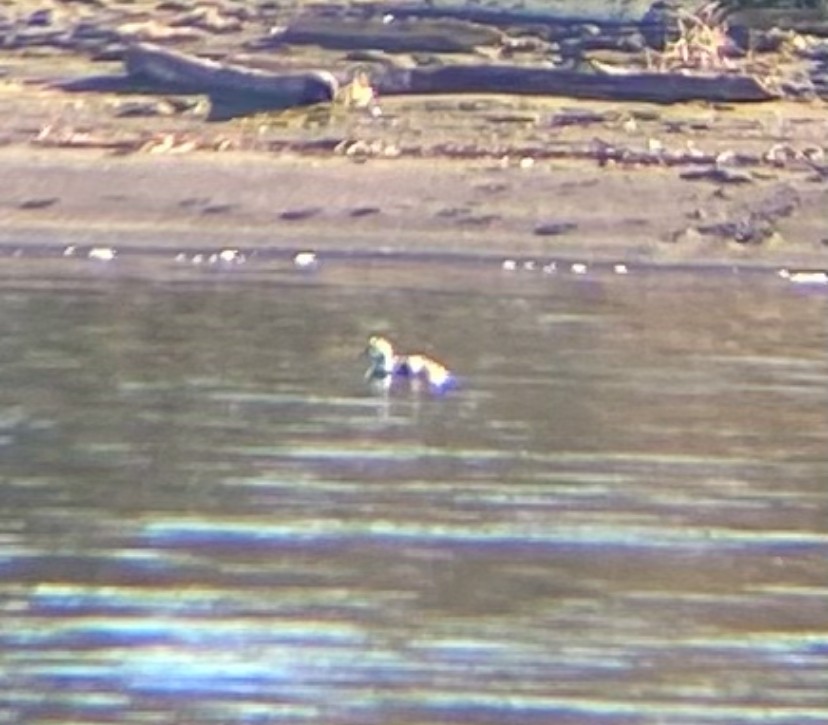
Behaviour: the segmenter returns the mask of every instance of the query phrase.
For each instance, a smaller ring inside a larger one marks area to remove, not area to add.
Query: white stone
[[[100,261],[112,261],[117,254],[115,250],[109,247],[93,247],[88,253],[88,258]]]
[[[314,252],[306,251],[297,253],[293,258],[293,262],[296,267],[307,269],[316,266],[317,262],[317,256]]]

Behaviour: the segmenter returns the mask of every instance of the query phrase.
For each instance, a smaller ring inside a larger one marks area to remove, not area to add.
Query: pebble
[[[647,142],[648,150],[651,153],[660,153],[664,151],[664,146],[663,142],[658,139],[654,138],[649,138]]]
[[[115,250],[109,247],[93,247],[88,253],[88,258],[100,261],[112,261],[117,254]]]
[[[822,162],[825,158],[825,153],[821,147],[817,146],[809,146],[802,149],[801,154],[804,159],[814,162]]]
[[[550,222],[540,224],[534,228],[533,233],[539,236],[555,236],[562,235],[577,229],[577,224],[573,222]]]
[[[715,158],[714,162],[716,166],[722,166],[732,164],[736,161],[736,153],[732,150],[726,150],[719,153]]]
[[[225,263],[240,263],[244,261],[244,256],[236,249],[225,249],[220,252],[218,256],[220,260]]]
[[[313,268],[318,264],[317,256],[314,252],[306,251],[297,253],[293,258],[293,262],[296,267],[303,269],[308,269]]]
[[[780,277],[796,284],[815,284],[824,285],[828,284],[828,271],[814,270],[791,270],[784,268],[778,272]]]

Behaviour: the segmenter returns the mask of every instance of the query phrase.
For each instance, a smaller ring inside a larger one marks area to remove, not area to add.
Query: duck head
[[[379,335],[372,335],[369,339],[365,352],[370,362],[370,366],[366,374],[367,379],[384,377],[393,374],[395,354],[392,344],[385,338]]]

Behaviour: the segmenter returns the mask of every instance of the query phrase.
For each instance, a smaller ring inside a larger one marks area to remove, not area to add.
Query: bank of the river
[[[828,197],[824,183],[773,178],[729,186],[682,179],[680,170],[668,168],[599,168],[596,164],[569,160],[517,158],[489,159],[401,158],[360,161],[323,154],[241,152],[114,156],[98,150],[35,149],[11,146],[0,151],[6,181],[0,202],[0,239],[10,253],[21,248],[84,243],[171,251],[233,247],[249,250],[264,248],[307,248],[319,251],[456,253],[674,263],[683,261],[824,266],[828,263],[826,216]],[[728,240],[729,224],[746,224],[777,211],[770,237],[753,241]]]
[[[95,61],[72,45],[40,42],[37,25],[26,30],[36,40],[0,50],[0,241],[6,254],[25,254],[27,248],[83,243],[171,250],[221,247],[478,254],[672,263],[711,262],[828,267],[828,166],[824,158],[828,113],[821,99],[738,105],[693,103],[669,106],[516,96],[391,96],[379,99],[381,115],[322,107],[209,123],[198,97],[67,91],[54,87],[54,81],[120,72],[120,61]],[[260,65],[269,57],[296,67],[330,67],[341,72],[354,65],[356,54],[303,47],[247,53],[263,28],[239,13],[239,33],[200,32],[188,50]],[[116,28],[123,36],[126,21],[145,22],[163,12],[129,10],[116,3],[98,8],[53,8],[52,26],[75,27]]]

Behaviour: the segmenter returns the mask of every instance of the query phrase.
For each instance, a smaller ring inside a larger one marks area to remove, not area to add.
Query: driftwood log
[[[444,20],[412,22],[398,21],[387,23],[372,19],[362,20],[308,16],[297,20],[272,37],[272,42],[299,45],[311,44],[330,49],[345,50],[358,50],[367,49],[396,52],[469,53],[482,46],[498,46],[502,44],[503,34],[495,28],[448,19]]]
[[[718,102],[761,101],[772,99],[779,96],[753,76],[723,73],[603,72],[588,73],[568,70],[506,65],[457,65],[434,68],[390,69],[372,80],[374,87],[383,95],[407,94],[488,93],[561,96],[574,98],[669,103],[697,100]],[[247,112],[276,109],[333,101],[339,88],[332,74],[322,71],[277,73],[215,62],[145,43],[130,46],[125,55],[126,70],[131,80],[170,91],[207,94],[219,110],[211,115],[214,119]]]
[[[333,101],[339,88],[334,76],[325,71],[278,73],[212,61],[147,43],[139,43],[129,47],[124,56],[125,67],[128,75],[133,81],[168,91],[184,93],[203,93],[210,97],[214,107],[211,117],[215,119],[263,110],[273,110]]]
[[[504,28],[516,26],[575,26],[596,23],[595,18],[586,14],[582,16],[553,9],[549,10],[532,10],[521,8],[494,7],[468,3],[462,4],[444,4],[436,5],[431,3],[415,2],[392,3],[380,3],[371,7],[376,13],[390,15],[398,19],[409,18],[422,18],[435,19],[450,18]],[[605,28],[634,28],[639,24],[629,21],[619,21],[602,19],[599,24]]]
[[[660,72],[588,73],[570,70],[537,68],[506,65],[459,65],[390,72],[374,81],[380,94],[500,93],[528,95],[547,95],[586,99],[670,103],[698,100],[717,102],[750,102],[770,100],[779,96],[754,76],[720,73],[664,73]]]

